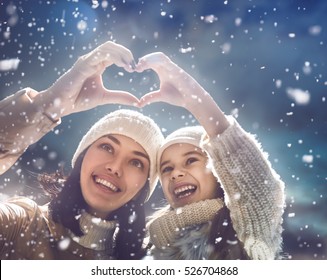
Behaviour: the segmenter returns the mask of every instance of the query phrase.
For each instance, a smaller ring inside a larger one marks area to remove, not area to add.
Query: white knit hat
[[[184,127],[176,130],[170,134],[166,137],[158,151],[157,162],[157,166],[160,166],[160,162],[162,154],[166,148],[167,149],[170,146],[174,144],[180,143],[184,143],[191,144],[197,147],[201,147],[200,143],[206,132],[202,126],[187,126],[189,127]]]
[[[158,148],[160,147],[164,139],[160,129],[156,123],[150,118],[136,111],[124,109],[121,109],[108,114],[95,123],[85,135],[80,142],[72,160],[72,167],[73,167],[78,157],[84,150],[101,137],[110,134],[117,134],[126,136],[131,138],[141,145],[148,155],[150,160],[149,188],[149,192],[146,198],[147,201],[153,192],[158,181],[158,174],[156,164],[156,157]]]

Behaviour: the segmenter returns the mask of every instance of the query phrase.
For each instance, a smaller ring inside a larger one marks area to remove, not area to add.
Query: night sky
[[[193,76],[213,97],[226,114],[233,114],[245,130],[257,135],[275,170],[280,174],[286,185],[287,204],[284,217],[284,253],[286,259],[326,259],[327,251],[327,102],[327,50],[327,0],[302,1],[282,0],[277,1],[263,0],[213,0],[209,1],[191,0],[134,1],[130,0],[104,1],[60,0],[56,1],[18,1],[0,0],[0,93],[1,99],[25,87],[44,90],[75,63],[76,59],[107,40],[113,40],[127,47],[133,52],[135,59],[152,52],[161,51]],[[61,125],[30,147],[13,168],[0,177],[0,200],[12,195],[29,195],[41,203],[47,200],[35,185],[35,173],[52,172],[59,168],[70,171],[70,161],[80,139],[95,121],[105,114],[123,106],[105,105],[86,112],[74,114],[64,118]],[[159,86],[157,76],[151,71],[130,74],[117,67],[112,67],[104,72],[104,83],[108,88],[128,90],[139,97]],[[151,117],[160,125],[165,135],[182,126],[197,124],[196,120],[186,110],[163,103],[157,103],[142,109],[136,109]],[[148,211],[163,204],[162,190],[158,187],[148,206]]]

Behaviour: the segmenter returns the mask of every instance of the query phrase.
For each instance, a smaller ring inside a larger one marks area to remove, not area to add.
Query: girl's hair
[[[229,209],[225,205],[218,213],[212,221],[211,227],[209,235],[209,242],[215,249],[212,254],[211,259],[229,260],[245,259],[249,259],[242,242],[238,238],[231,221]]]
[[[87,204],[82,194],[80,183],[80,174],[82,162],[86,151],[86,149],[77,159],[73,169],[66,178],[61,171],[54,174],[39,174],[38,180],[45,191],[51,198],[49,206],[50,214],[56,223],[60,223],[65,227],[72,231],[77,236],[82,236],[83,234],[79,224],[78,216],[87,209]],[[116,210],[107,217],[107,220],[116,219],[119,224],[119,230],[116,237],[115,248],[116,259],[139,259],[145,256],[145,251],[142,246],[145,235],[145,212],[144,203],[149,187],[148,180],[135,200],[130,201],[123,206]]]

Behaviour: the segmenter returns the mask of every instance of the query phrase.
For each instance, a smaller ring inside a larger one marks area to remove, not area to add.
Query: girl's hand
[[[38,101],[43,110],[50,114],[54,118],[59,118],[73,113],[91,109],[99,105],[120,103],[118,104],[137,106],[139,101],[135,96],[125,91],[113,90],[106,89],[103,84],[102,75],[106,68],[114,64],[125,69],[128,73],[134,71],[135,65],[134,59],[130,50],[118,44],[108,41],[87,54],[80,57],[72,67],[63,75],[48,89],[40,93]]]
[[[203,96],[208,95],[204,89],[199,85],[195,79],[174,63],[164,54],[160,52],[152,53],[142,57],[136,67],[136,72],[141,72],[147,69],[151,69],[156,72],[160,80],[160,86],[159,90],[149,92],[140,99],[140,106],[145,106],[157,102],[165,102],[176,106],[180,106],[190,110],[192,110],[192,106],[197,106],[200,98]]]
[[[160,81],[160,86],[159,90],[153,91],[148,93],[141,98],[139,104],[140,107],[156,102],[165,102],[177,106],[183,107],[193,114],[194,116],[205,129],[208,135],[214,137],[217,135],[222,133],[229,125],[228,121],[226,117],[209,93],[205,91],[195,79],[173,62],[164,54],[160,52],[156,52],[142,57],[136,67],[136,72],[141,72],[147,69],[153,69],[157,74]]]

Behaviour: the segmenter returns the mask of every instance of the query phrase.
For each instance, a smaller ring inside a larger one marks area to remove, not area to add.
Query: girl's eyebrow
[[[204,154],[203,153],[195,150],[194,151],[190,151],[185,153],[184,155],[183,153],[183,156],[187,156],[195,154],[196,155],[202,156],[203,158]]]
[[[149,162],[150,162],[150,160],[147,154],[144,153],[139,151],[133,151],[133,155],[134,154],[138,156],[140,156],[144,158]],[[116,144],[120,146],[121,146],[121,142],[115,137],[112,135],[107,135],[107,139],[108,138]]]
[[[162,167],[170,162],[170,160],[167,160],[165,161],[160,164],[160,169],[159,167],[160,171]]]

